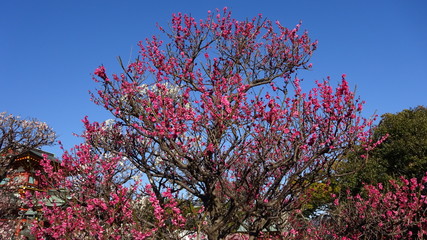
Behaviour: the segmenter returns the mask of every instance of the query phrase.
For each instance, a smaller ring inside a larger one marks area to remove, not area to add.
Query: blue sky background
[[[109,72],[120,72],[115,56],[120,56],[125,60],[136,56],[138,41],[157,33],[156,23],[166,26],[172,14],[177,12],[190,13],[196,18],[205,18],[207,11],[226,6],[232,10],[234,18],[240,19],[251,18],[259,13],[272,20],[278,20],[287,27],[294,27],[299,21],[303,21],[302,29],[308,30],[311,38],[319,41],[318,49],[312,58],[313,70],[302,74],[306,82],[323,79],[328,75],[336,82],[344,72],[352,86],[357,86],[357,92],[366,103],[365,115],[392,113],[408,108],[427,104],[427,0],[393,0],[307,0],[293,1],[281,0],[211,1],[193,0],[183,1],[171,0],[157,1],[59,0],[14,0],[0,2],[0,112],[4,111],[27,118],[36,118],[52,126],[67,149],[81,141],[71,133],[79,133],[83,130],[81,120],[87,114],[90,120],[102,121],[111,117],[108,113],[90,101],[88,91],[96,88],[90,76],[98,65],[104,64]],[[61,153],[58,147],[45,149],[57,154]]]

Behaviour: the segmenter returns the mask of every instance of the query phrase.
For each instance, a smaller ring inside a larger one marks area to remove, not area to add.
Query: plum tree
[[[123,154],[145,175],[158,199],[166,188],[183,195],[203,206],[205,221],[203,229],[210,239],[220,239],[244,224],[251,236],[258,236],[262,230],[271,226],[281,226],[284,213],[299,206],[300,195],[305,187],[334,173],[332,165],[340,162],[356,143],[368,151],[373,145],[371,138],[371,121],[361,117],[362,103],[350,89],[344,77],[335,90],[327,81],[317,82],[317,87],[306,93],[301,90],[301,80],[295,76],[296,70],[310,68],[309,59],[316,47],[316,42],[310,41],[307,32],[299,33],[300,24],[293,29],[287,29],[278,22],[274,23],[260,16],[244,21],[235,20],[225,8],[223,12],[209,13],[206,19],[198,21],[187,15],[178,14],[173,16],[169,30],[161,29],[168,42],[155,37],[139,43],[140,49],[139,58],[125,67],[122,74],[108,75],[104,66],[97,67],[95,74],[101,88],[93,96],[93,101],[111,112],[121,130],[107,131],[95,123],[86,122],[86,137],[93,146],[117,154]]]

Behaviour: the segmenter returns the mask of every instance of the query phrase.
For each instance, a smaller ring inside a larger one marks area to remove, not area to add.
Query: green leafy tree
[[[379,139],[388,136],[385,140],[371,152],[369,157],[366,162],[361,161],[358,154],[350,158],[349,162],[345,163],[340,167],[343,172],[353,171],[357,173],[345,176],[339,179],[339,184],[341,185],[341,189],[345,190],[349,188],[355,193],[360,192],[364,183],[371,184],[381,183],[386,184],[392,179],[397,179],[401,176],[405,177],[409,179],[414,177],[419,179],[424,176],[427,169],[427,108],[423,106],[404,110],[395,114],[387,113],[381,116],[381,120],[374,132],[374,138]]]
[[[373,152],[375,161],[381,166],[387,176],[394,178],[401,176],[421,178],[425,173],[427,169],[427,107],[420,106],[413,109],[405,110],[396,114],[385,114],[376,131],[377,136],[389,134],[388,139]]]

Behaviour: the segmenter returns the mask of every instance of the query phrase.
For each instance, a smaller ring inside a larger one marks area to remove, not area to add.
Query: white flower
[[[102,130],[111,130],[114,126],[116,123],[117,122],[113,119],[107,119],[106,121],[105,119],[103,126],[102,125]]]

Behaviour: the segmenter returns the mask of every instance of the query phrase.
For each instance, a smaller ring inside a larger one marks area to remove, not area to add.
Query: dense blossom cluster
[[[142,188],[139,182],[132,181],[133,170],[121,156],[111,156],[107,158],[93,153],[93,149],[88,145],[81,145],[75,148],[75,154],[65,153],[58,169],[53,168],[54,164],[47,158],[41,163],[44,167],[44,172],[37,173],[43,178],[44,188],[52,190],[45,192],[35,192],[36,196],[29,196],[29,203],[31,207],[42,207],[42,221],[38,220],[34,221],[33,231],[39,239],[49,237],[56,239],[144,239],[150,236],[157,236],[157,231],[165,225],[164,221],[168,219],[178,227],[182,227],[185,221],[177,207],[177,203],[170,191],[163,192],[164,202],[160,203],[150,189],[150,187]],[[152,207],[156,221],[151,222],[148,216]]]
[[[291,217],[289,222],[292,228],[284,234],[289,239],[325,239],[326,236],[330,239],[400,239],[423,239],[427,237],[427,215],[426,211],[427,203],[427,197],[424,190],[427,182],[427,175],[420,180],[414,178],[410,179],[402,178],[398,181],[391,180],[389,189],[384,188],[383,184],[373,185],[365,185],[363,194],[352,195],[348,192],[347,198],[343,201],[335,200],[333,210],[325,217],[316,221],[304,219],[296,214]]]

